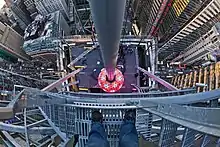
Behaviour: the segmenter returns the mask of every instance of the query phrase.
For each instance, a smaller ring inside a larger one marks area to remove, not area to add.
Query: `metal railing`
[[[24,91],[25,99],[19,101],[20,97],[18,95],[11,106],[15,106],[15,104],[20,104],[19,102],[23,101],[24,105],[21,107],[39,107],[40,111],[53,129],[63,140],[67,141],[68,138],[72,138],[73,134],[79,134],[79,141],[78,146],[83,147],[85,146],[88,139],[88,135],[91,128],[91,114],[93,110],[98,110],[102,112],[104,120],[104,127],[108,135],[108,139],[112,147],[118,147],[118,138],[121,124],[126,110],[131,109],[135,109],[137,112],[136,127],[139,133],[145,140],[150,141],[157,140],[155,143],[162,147],[175,145],[176,135],[183,135],[183,137],[180,141],[182,147],[186,147],[194,144],[197,140],[197,135],[199,134],[204,137],[202,144],[207,142],[207,139],[211,138],[211,136],[220,137],[220,117],[216,117],[220,114],[220,108],[218,108],[218,103],[217,99],[220,98],[220,89],[215,90],[202,93],[195,93],[195,90],[184,90],[154,93],[134,93],[124,94],[120,93],[112,94],[102,94],[98,93],[94,94],[90,93],[68,93],[62,94],[52,93],[30,88]],[[0,129],[10,131],[21,132],[25,133],[25,129],[17,126],[0,123]],[[209,100],[212,107],[197,107],[184,104],[193,104],[199,102],[207,102]],[[155,121],[155,116],[161,118],[156,127],[153,125]],[[34,127],[27,131],[29,133],[33,133]],[[48,131],[49,128],[45,128],[45,132]],[[44,128],[40,127],[42,133]],[[159,139],[154,139],[154,136]]]

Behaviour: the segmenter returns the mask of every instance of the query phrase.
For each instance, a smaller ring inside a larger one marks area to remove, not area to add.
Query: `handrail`
[[[137,97],[135,98],[142,97],[153,97],[170,96],[182,95],[194,93],[197,91],[194,89],[186,89],[184,90],[174,91],[170,91],[154,93],[116,93],[112,94],[106,93],[90,93],[76,92],[78,93],[74,92],[64,92],[64,94],[72,96],[82,97],[97,98],[120,98],[118,97],[123,98],[133,98]]]
[[[14,111],[16,102],[20,99],[24,92],[24,90],[22,90],[19,94],[15,96],[13,100],[9,102],[9,104],[5,107],[0,107],[0,118],[1,120],[8,119],[12,118],[14,115]]]
[[[215,116],[220,113],[220,108],[215,108],[197,107],[187,106],[183,106],[172,104],[156,104],[151,103],[150,105],[148,102],[149,107],[144,108],[142,109],[146,111],[152,113],[161,117],[165,119],[173,122],[185,127],[190,128],[199,132],[220,137],[220,117]]]
[[[61,84],[71,77],[78,73],[82,70],[86,68],[86,66],[82,68],[80,68],[70,73],[66,76],[54,82],[41,90],[42,91],[49,91],[53,89],[57,86]]]
[[[154,75],[142,68],[138,67],[137,68],[145,74],[146,74],[151,78],[164,86],[170,90],[179,90],[179,89],[169,83],[162,79]]]
[[[90,95],[85,93],[85,94],[66,95],[54,93],[45,92],[41,92],[37,90],[32,89],[29,89],[27,94],[29,98],[25,104],[28,107],[38,106],[37,105],[41,106],[49,104],[74,104],[75,102],[92,103],[108,103],[106,104],[122,103],[126,104],[136,102],[134,103],[139,103],[143,106],[147,104],[149,102],[161,103],[170,104],[189,104],[207,101],[215,99],[218,99],[220,96],[220,89],[218,89],[201,93],[191,94],[181,95],[169,96],[163,95],[161,92],[161,95],[157,97],[153,97],[153,95],[148,95],[144,93],[132,95],[123,95],[123,94],[115,96],[116,95]]]
[[[14,99],[10,101],[10,103],[6,106],[12,108],[13,108],[15,104],[18,100],[19,99],[20,99],[23,94],[25,90],[24,88],[18,95],[16,95]]]
[[[2,122],[0,122],[0,130],[4,130],[10,132],[24,133],[23,134],[25,133],[25,128],[24,126],[20,126],[11,124],[7,124]],[[28,131],[29,134],[36,134],[34,133],[38,132],[42,134],[52,134],[50,135],[54,134],[54,129],[51,127],[31,127],[33,128],[29,128]]]

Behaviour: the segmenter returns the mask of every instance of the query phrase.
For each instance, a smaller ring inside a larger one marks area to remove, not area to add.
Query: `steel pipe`
[[[113,81],[114,77],[114,73],[117,61],[117,58],[120,40],[121,35],[121,31],[124,17],[125,7],[126,4],[126,0],[89,0],[89,2],[93,19],[97,35],[98,35],[98,41],[101,47],[102,56],[104,61],[104,64],[108,74],[108,79]]]

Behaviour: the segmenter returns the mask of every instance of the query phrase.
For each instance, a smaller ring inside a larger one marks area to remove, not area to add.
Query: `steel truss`
[[[58,94],[40,91],[35,89],[23,90],[22,94],[28,99],[17,99],[15,104],[11,102],[9,106],[13,107],[17,104],[19,104],[17,108],[25,107],[26,108],[38,106],[38,109],[32,109],[23,113],[17,113],[16,117],[22,117],[21,122],[16,122],[24,125],[23,127],[14,125],[13,124],[0,123],[1,130],[12,132],[27,133],[26,140],[28,135],[36,132],[36,130],[44,134],[49,134],[56,133],[65,143],[68,138],[75,134],[81,134],[79,145],[84,146],[86,142],[90,128],[90,120],[91,110],[95,109],[99,109],[109,117],[114,114],[119,114],[114,116],[116,118],[109,118],[106,123],[107,126],[116,123],[119,125],[122,120],[123,115],[121,113],[128,109],[137,109],[138,113],[137,120],[137,128],[141,134],[148,140],[154,137],[154,134],[160,134],[159,144],[162,146],[165,144],[169,145],[174,143],[176,133],[184,135],[182,142],[183,146],[192,135],[201,134],[206,134],[209,136],[213,136],[220,137],[220,118],[215,116],[220,113],[220,109],[215,107],[215,108],[194,107],[185,105],[183,104],[189,104],[218,99],[220,96],[220,89],[203,93],[189,94],[195,91],[190,90],[180,91],[174,91],[162,93],[148,94],[150,93],[132,94],[117,94],[113,95],[109,94],[95,94],[73,93]],[[157,127],[153,126],[152,116],[154,116],[156,115],[162,118],[161,127]],[[36,116],[36,114],[41,114],[41,120],[34,121],[32,118],[31,123],[26,120],[30,120],[29,116]],[[118,140],[113,137],[108,139],[114,144]],[[170,127],[173,129],[170,134],[166,131],[166,127]],[[144,125],[148,126],[148,131],[142,129]],[[87,126],[83,133],[81,132],[82,126]],[[185,132],[179,127],[180,126],[185,127]],[[186,132],[192,129],[194,133]],[[166,141],[167,137],[174,138]],[[191,143],[196,141],[195,139],[191,142]],[[112,119],[117,119],[116,122]],[[109,112],[111,115],[107,115]],[[149,122],[152,125],[148,125]]]
[[[91,111],[97,109],[103,112],[104,118],[104,123],[109,139],[111,146],[117,146],[118,140],[117,134],[121,125],[125,111],[129,109],[136,109],[137,113],[137,119],[136,126],[139,133],[146,141],[151,141],[159,144],[159,146],[170,146],[178,142],[184,147],[192,145],[196,143],[199,135],[204,137],[202,142],[203,146],[213,143],[212,140],[220,137],[220,118],[215,116],[220,115],[220,110],[217,99],[220,98],[220,89],[196,94],[194,89],[163,92],[153,93],[132,93],[124,94],[120,93],[116,94],[86,93],[72,93],[68,92],[60,93],[54,93],[48,92],[64,81],[68,76],[61,79],[41,90],[30,88],[26,88],[22,91],[10,102],[5,102],[0,109],[1,118],[9,120],[0,123],[1,136],[4,138],[4,142],[8,146],[12,145],[19,146],[15,143],[21,143],[16,140],[17,133],[25,141],[27,146],[33,144],[36,146],[42,146],[46,144],[54,144],[58,141],[59,146],[71,145],[73,141],[73,135],[79,134],[79,146],[85,146],[91,126]],[[197,107],[190,105],[197,103],[210,101],[210,107]],[[183,136],[178,140],[177,135]],[[76,74],[79,71],[75,71],[72,75]],[[43,136],[40,140],[38,136]],[[33,133],[37,136],[32,137]]]

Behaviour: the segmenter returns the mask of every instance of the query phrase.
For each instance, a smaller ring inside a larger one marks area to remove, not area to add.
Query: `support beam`
[[[38,142],[31,139],[29,139],[31,143],[29,144],[36,146],[40,145],[39,144]],[[19,137],[24,140],[25,140],[25,136],[23,134],[17,133],[15,134],[17,135],[16,138],[18,136]],[[13,137],[14,137],[14,136],[13,135]]]
[[[76,70],[64,77],[60,79],[49,85],[41,90],[42,91],[50,91],[56,87],[64,82],[68,79],[81,71],[87,67],[83,67],[85,68],[80,68]]]
[[[14,139],[8,132],[4,131],[2,131],[3,134],[11,144],[15,147],[21,147],[16,141],[15,139],[14,141]]]
[[[157,29],[157,26],[160,20],[163,15],[164,12],[167,7],[167,2],[168,4],[169,0],[163,0],[158,13],[157,14],[152,26],[151,27],[150,31],[148,35],[148,38],[152,37],[152,33]]]
[[[192,80],[193,72],[190,72],[188,85],[187,88],[193,87],[192,86]]]
[[[0,130],[4,130],[10,132],[25,133],[25,129],[24,126],[19,126],[11,124],[7,124],[2,122],[0,122]],[[39,132],[41,134],[53,134],[54,132],[53,128],[51,127],[32,127],[34,128],[29,128],[28,131],[29,134],[36,134],[36,132]]]
[[[218,62],[217,64],[216,62],[215,69],[215,89],[218,89],[220,86],[220,62]]]
[[[28,131],[27,128],[28,130],[27,125],[27,119],[26,114],[27,116],[26,112],[26,108],[24,108],[24,123],[25,135],[26,143],[26,147],[30,147],[29,140]]]
[[[214,70],[213,65],[210,65],[209,74],[209,91],[214,89]]]
[[[13,98],[7,106],[7,107],[12,108],[14,108],[14,106],[16,103],[22,96],[24,92],[24,88],[20,93]]]
[[[0,68],[0,71],[4,72],[17,76],[27,79],[34,80],[35,81],[42,82],[42,80],[37,79],[25,76],[14,72],[10,71]]]
[[[207,67],[205,67],[204,70],[204,77],[203,84],[207,85],[207,81],[208,77]],[[203,92],[207,91],[208,87],[206,86],[203,87]]]
[[[149,102],[148,104],[144,106],[143,110],[145,110],[161,117],[165,119],[170,121],[188,128],[190,128],[199,132],[211,135],[218,137],[220,137],[220,117],[216,117],[215,113],[216,114],[220,113],[220,109],[218,108],[203,108],[199,107],[183,106],[172,104],[154,104]],[[146,106],[148,105],[149,107]]]
[[[48,120],[46,119],[42,119],[42,120],[35,122],[26,126],[29,128],[31,128],[36,126],[40,124],[45,122],[46,121]]]
[[[193,87],[197,86],[196,85],[197,77],[197,73],[198,73],[195,69],[193,79]]]
[[[27,112],[27,117],[30,115],[40,114],[40,113],[39,109],[33,109],[28,111]],[[23,113],[24,112],[20,112],[16,113],[16,115],[22,115]]]
[[[220,89],[218,89],[201,93],[195,93],[195,92],[194,88],[190,90],[182,90],[156,93],[120,93],[112,95],[112,94],[87,93],[69,93],[69,95],[65,95],[52,93],[41,93],[40,91],[36,91],[36,93],[35,93],[31,91],[32,94],[30,96],[32,99],[32,101],[27,101],[26,106],[29,107],[38,105],[39,106],[44,106],[50,104],[70,104],[72,103],[81,101],[82,102],[88,102],[95,103],[99,102],[101,103],[105,103],[110,101],[118,103],[126,103],[132,101],[152,101],[160,103],[167,103],[184,104],[188,104],[201,102],[208,101],[214,99],[216,99],[220,97]]]
[[[183,88],[184,80],[185,75],[182,75],[181,77],[180,86],[181,90]]]
[[[72,0],[72,5],[74,9],[74,12],[80,24],[80,25],[82,28],[83,33],[85,34],[85,29],[81,19],[79,15],[76,7],[74,2]]]
[[[47,120],[50,125],[54,130],[61,138],[64,142],[67,140],[66,134],[60,131],[58,127],[55,126],[55,125],[48,117],[44,112],[41,107],[38,107],[45,119],[47,119]]]
[[[93,47],[92,49],[88,49],[85,51],[72,61],[71,60],[70,65],[69,63],[67,67],[71,68],[72,70],[75,69],[71,67],[75,65],[74,64],[78,62],[78,61],[84,57],[94,49]]]
[[[160,135],[159,143],[159,147],[163,147],[168,146],[166,147],[171,146],[169,147],[174,146],[176,134],[178,126],[178,124],[177,124],[165,119],[163,119],[162,122],[161,130]]]
[[[170,90],[180,90],[178,89],[169,83],[158,77],[154,75],[142,68],[138,67],[137,67],[139,70],[146,74],[151,78],[164,86]]]
[[[203,69],[201,67],[199,71],[199,76],[198,83],[201,83],[202,81],[202,73]],[[201,91],[201,87],[199,86],[197,90],[197,92],[200,92]]]

